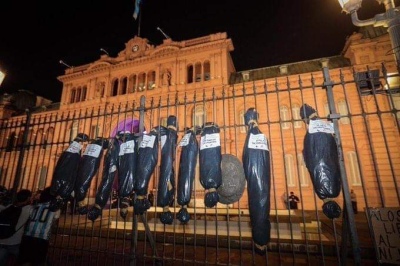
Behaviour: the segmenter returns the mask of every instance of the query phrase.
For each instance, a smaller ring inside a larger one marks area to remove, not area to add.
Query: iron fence
[[[92,139],[100,136],[110,138],[122,130],[145,134],[158,125],[165,125],[168,116],[176,116],[178,123],[178,141],[182,140],[186,129],[212,122],[219,126],[222,154],[230,154],[241,160],[247,132],[244,115],[249,108],[256,108],[259,114],[258,126],[268,139],[271,168],[270,213],[271,237],[266,254],[260,255],[256,252],[252,238],[248,198],[253,196],[246,189],[238,201],[209,208],[204,207],[205,190],[200,182],[198,168],[189,207],[191,214],[189,224],[180,224],[175,215],[181,207],[176,201],[169,207],[175,218],[172,225],[162,224],[159,219],[162,208],[153,205],[144,215],[135,215],[131,206],[127,218],[120,217],[120,206],[113,203],[112,196],[99,218],[92,222],[87,216],[65,211],[61,216],[52,236],[49,257],[52,264],[67,265],[159,265],[249,265],[324,264],[322,265],[353,264],[374,265],[379,262],[371,222],[367,217],[369,208],[399,207],[400,162],[399,127],[400,97],[396,74],[388,74],[385,67],[375,67],[363,71],[351,69],[330,70],[324,68],[318,73],[249,82],[226,87],[184,92],[177,91],[163,95],[140,95],[129,101],[129,95],[117,96],[95,104],[88,103],[78,108],[61,106],[58,110],[27,110],[25,114],[0,121],[0,157],[1,185],[15,190],[26,188],[36,191],[50,185],[55,166],[62,153],[78,133],[85,133]],[[342,191],[336,200],[342,208],[343,214],[337,219],[329,219],[322,212],[322,202],[316,195],[302,154],[307,126],[301,117],[300,108],[305,103],[314,107],[322,121],[331,121],[339,153]],[[91,183],[84,205],[92,206],[101,182],[102,165]],[[300,209],[288,210],[284,199],[291,190],[300,197]],[[159,161],[150,180],[148,191],[154,191],[157,203],[157,185],[161,174]],[[350,188],[357,192],[358,214],[354,213],[351,203]],[[178,144],[174,164],[176,181],[181,148]]]

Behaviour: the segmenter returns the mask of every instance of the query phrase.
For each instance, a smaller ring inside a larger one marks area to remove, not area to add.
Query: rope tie
[[[249,120],[248,124],[252,124],[251,123],[255,125],[253,126],[258,126],[258,124],[256,120],[254,119],[250,119],[252,120]]]

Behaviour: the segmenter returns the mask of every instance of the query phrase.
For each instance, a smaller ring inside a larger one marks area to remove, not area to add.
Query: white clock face
[[[132,48],[132,51],[135,52],[139,50],[139,46],[138,45],[134,45]]]

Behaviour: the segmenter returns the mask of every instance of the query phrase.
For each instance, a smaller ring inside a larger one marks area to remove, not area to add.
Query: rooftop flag
[[[140,11],[140,8],[141,0],[136,0],[135,3],[135,7],[133,15],[133,18],[136,20]]]

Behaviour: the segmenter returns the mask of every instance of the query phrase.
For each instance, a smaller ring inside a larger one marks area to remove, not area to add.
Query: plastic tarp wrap
[[[76,179],[74,192],[75,194],[75,198],[78,203],[78,212],[81,214],[86,214],[88,210],[86,205],[84,204],[84,200],[86,196],[92,180],[98,171],[103,154],[103,150],[108,146],[107,140],[100,137],[90,141],[90,142],[86,147],[79,164],[77,177]]]
[[[178,178],[177,193],[177,203],[182,206],[177,215],[178,220],[184,224],[185,224],[190,220],[190,216],[187,210],[187,207],[190,201],[194,181],[198,155],[198,144],[195,132],[191,129],[188,129],[178,145],[181,147],[180,163],[179,168]]]
[[[120,146],[120,151],[118,181],[119,186],[118,189],[120,198],[130,197],[133,192],[135,181],[136,167],[136,163],[138,155],[137,141],[137,137],[135,137],[133,133],[125,132],[121,137],[122,143]]]
[[[151,129],[149,134],[144,135],[139,147],[137,164],[136,179],[134,191],[135,191],[136,195],[134,202],[134,214],[142,214],[150,208],[150,203],[147,197],[148,187],[151,176],[153,173],[158,160],[158,149],[159,145],[158,140],[158,127]]]
[[[324,200],[323,211],[326,216],[332,219],[340,217],[341,211],[341,207],[331,198],[335,198],[340,194],[341,188],[339,160],[336,142],[333,136],[334,131],[332,123],[320,120],[317,115],[315,109],[305,103],[300,110],[300,114],[303,119],[307,119],[308,123],[308,130],[304,138],[303,154],[306,166],[309,171],[315,193],[322,200]]]
[[[130,206],[131,198],[130,198],[133,192],[136,178],[136,164],[138,156],[138,147],[137,137],[132,133],[127,131],[119,133],[121,136],[122,143],[120,147],[119,163],[118,182],[118,196],[121,203],[120,205],[121,207],[120,214],[124,219],[127,214],[127,208]]]
[[[95,199],[95,203],[93,207],[89,210],[88,214],[88,218],[93,221],[97,219],[101,214],[102,210],[105,206],[110,198],[110,196],[112,189],[113,183],[118,171],[119,158],[120,146],[118,138],[115,137],[108,142],[108,148],[104,158],[102,176],[101,182],[98,188]]]
[[[261,254],[265,253],[267,249],[267,245],[270,240],[270,234],[271,228],[270,219],[270,189],[271,185],[270,174],[270,155],[267,138],[260,130],[258,126],[258,112],[253,108],[249,108],[245,114],[245,122],[248,127],[248,129],[243,152],[243,166],[247,184],[250,219],[252,231],[252,236],[257,252]]]
[[[57,202],[52,202],[52,209],[62,207],[54,205],[63,205],[62,201],[69,198],[74,188],[77,176],[79,164],[81,157],[82,142],[87,141],[88,137],[87,135],[80,133],[75,138],[69,146],[61,155],[56,164],[52,179],[51,186],[51,194],[57,197]]]
[[[161,149],[161,158],[160,175],[158,184],[157,199],[157,206],[163,208],[163,211],[160,215],[160,221],[164,224],[172,224],[173,220],[173,215],[169,209],[169,206],[174,203],[175,193],[176,188],[175,181],[175,174],[174,165],[177,141],[176,122],[176,116],[169,116],[167,120],[167,127],[160,127]]]
[[[211,123],[206,123],[203,127],[201,134],[199,157],[200,175],[200,181],[202,186],[207,190],[204,201],[206,207],[214,207],[218,203],[219,199],[217,189],[222,183],[221,160],[222,160],[220,138],[220,130],[217,124]]]

